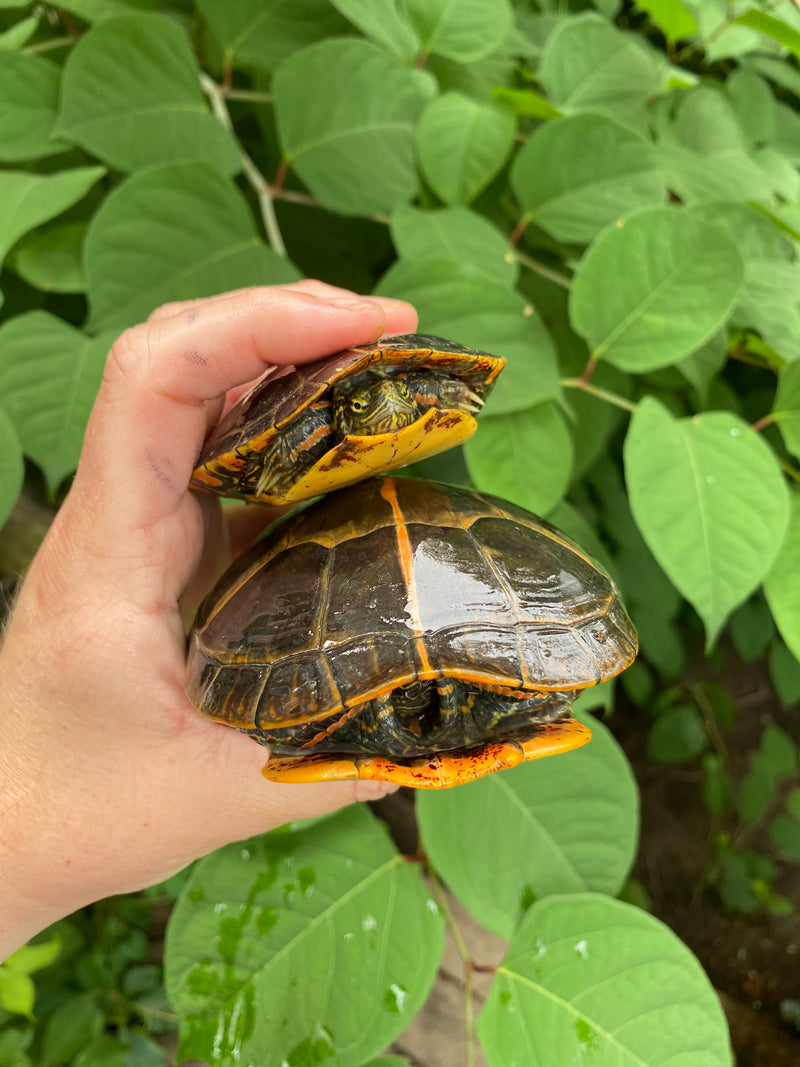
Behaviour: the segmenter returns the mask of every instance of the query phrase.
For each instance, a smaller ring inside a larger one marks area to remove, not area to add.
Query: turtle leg
[[[262,455],[262,463],[254,495],[278,496],[284,493],[335,444],[335,435],[331,420],[331,405],[329,400],[320,400],[311,404],[293,424],[280,431]]]
[[[441,409],[452,409],[471,414],[477,413],[483,405],[481,397],[459,378],[433,372],[422,373],[411,372],[403,376],[418,405],[425,411],[433,407]]]

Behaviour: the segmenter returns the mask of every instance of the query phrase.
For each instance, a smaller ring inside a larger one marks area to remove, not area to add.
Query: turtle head
[[[396,431],[413,423],[421,413],[414,395],[406,382],[402,378],[383,377],[358,385],[347,392],[337,392],[334,398],[334,419],[337,432],[342,435],[368,436]]]

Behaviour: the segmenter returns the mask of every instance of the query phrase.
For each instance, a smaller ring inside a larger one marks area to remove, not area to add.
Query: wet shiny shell
[[[432,410],[410,428],[373,437],[350,437],[315,468],[297,489],[281,495],[255,495],[254,486],[263,462],[262,455],[278,435],[284,433],[307,408],[338,383],[368,369],[393,372],[429,370],[457,377],[485,401],[506,360],[438,337],[421,334],[394,336],[365,346],[356,347],[318,361],[280,370],[259,382],[225,417],[204,447],[192,476],[192,484],[224,495],[273,504],[298,502],[450,448],[466,440],[478,426],[473,416],[463,412]]]
[[[288,519],[234,564],[202,606],[190,638],[188,695],[204,714],[245,730],[292,727],[329,716],[417,679],[444,677],[534,691],[567,691],[594,685],[621,672],[636,655],[636,636],[609,576],[546,521],[495,497],[414,479],[374,478],[332,495]]]

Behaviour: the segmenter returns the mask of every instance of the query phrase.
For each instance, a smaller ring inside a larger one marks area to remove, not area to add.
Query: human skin
[[[384,795],[391,787],[371,781],[284,785],[267,782],[260,773],[267,752],[241,733],[200,716],[185,697],[185,620],[230,559],[231,540],[237,550],[275,513],[251,507],[228,531],[218,501],[186,489],[205,435],[234,398],[269,365],[308,361],[388,333],[414,331],[417,313],[403,302],[363,297],[314,281],[254,289],[163,307],[114,343],[89,421],[75,480],[24,579],[0,655],[0,960],[57,919],[97,899],[154,884],[217,847],[285,823]]]

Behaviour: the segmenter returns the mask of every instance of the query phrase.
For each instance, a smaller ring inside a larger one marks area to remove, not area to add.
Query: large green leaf
[[[458,92],[448,92],[434,100],[425,110],[419,124],[418,139],[420,163],[425,178],[436,194],[447,203],[468,203],[486,186],[502,167],[513,145],[516,125],[512,112],[500,105],[479,103]]]
[[[64,68],[60,114],[53,135],[83,147],[116,168],[128,171],[152,164],[191,159],[201,160],[228,176],[240,169],[240,156],[232,136],[212,117],[200,87],[198,66],[186,35],[174,20],[159,14],[130,14],[100,22],[78,41]]]
[[[355,806],[305,828],[282,830],[222,849],[197,864],[170,920],[165,955],[167,992],[181,1022],[180,1056],[218,1062],[262,1063],[267,1049],[270,1062],[351,1067],[379,1053],[406,1027],[426,997],[440,963],[443,947],[443,921],[423,882],[418,865],[405,863],[382,826],[364,806]]]
[[[179,163],[150,168],[132,176],[110,194],[94,217],[85,241],[85,263],[93,329],[122,329],[146,318],[156,306],[168,301],[211,295],[247,285],[284,283],[299,277],[291,263],[279,257],[260,241],[250,209],[239,191],[216,171],[203,164]]]
[[[658,171],[655,152],[649,143],[611,120],[597,115],[580,115],[539,126],[516,158],[511,172],[511,185],[526,215],[558,240],[587,243],[607,224],[639,207],[665,202],[665,182]]]
[[[514,1064],[590,1065],[594,1067],[734,1067],[725,1017],[715,991],[692,952],[665,925],[636,906],[593,894],[548,898],[534,904],[517,933],[499,969],[477,1027],[490,1067],[510,1067]]]
[[[285,158],[317,198],[328,208],[351,215],[391,210],[411,199],[418,188],[414,154],[414,127],[425,102],[420,80],[401,62],[365,40],[330,39],[293,53],[276,71],[273,86],[279,134]]]
[[[501,46],[512,26],[512,12],[508,0],[405,0],[405,7],[420,39],[423,53],[434,53],[465,64],[473,62],[491,54]]]
[[[19,241],[9,257],[9,266],[32,286],[48,292],[81,292],[85,290],[86,283],[81,261],[83,242],[87,228],[86,222],[65,223],[31,231]]]
[[[59,67],[38,56],[10,52],[3,55],[0,67],[0,161],[11,161],[33,159],[63,151],[67,147],[50,136],[56,119],[58,103]]]
[[[25,453],[42,468],[51,492],[56,490],[65,476],[76,469],[88,416],[101,380],[104,363],[113,335],[104,335],[93,340],[49,312],[36,310],[8,319],[0,328],[0,403],[16,428]]]
[[[498,416],[488,415],[481,419],[479,432],[465,443],[465,456],[470,474],[477,488],[508,499],[538,514],[547,514],[565,494],[570,481],[573,450],[571,437],[558,408],[552,403],[542,403],[532,408]]]
[[[788,49],[796,58],[800,60],[800,31],[788,25],[786,21],[769,14],[756,8],[752,8],[735,18],[736,23],[758,31],[766,35]]]
[[[752,69],[740,67],[726,79],[726,91],[731,102],[741,127],[751,144],[766,143],[772,139],[775,130],[776,114],[775,100],[768,82]]]
[[[61,213],[84,197],[89,190],[106,171],[101,167],[86,167],[57,172],[47,177],[20,171],[0,171],[0,203],[3,207],[0,217],[0,263],[4,259],[10,247],[24,234]]]
[[[659,63],[653,54],[648,53],[634,36],[622,32],[594,13],[585,13],[560,20],[547,39],[539,72],[539,77],[551,100],[562,112],[599,111],[615,112],[641,102],[655,89],[660,77]]]
[[[637,524],[654,556],[677,588],[695,608],[705,625],[709,646],[728,616],[758,585],[769,572],[785,536],[789,513],[788,492],[773,453],[763,439],[738,417],[726,412],[703,412],[691,418],[676,419],[655,399],[649,396],[640,402],[632,419],[624,447],[625,470],[631,508]]]
[[[583,258],[575,277],[570,300],[570,319],[575,330],[586,338],[595,358],[603,358],[624,370],[641,372],[674,363],[693,352],[718,331],[730,315],[738,299],[744,275],[743,260],[733,241],[722,228],[672,207],[643,210],[600,235]]]
[[[0,529],[1,529],[16,501],[23,484],[24,468],[22,447],[14,425],[1,406],[0,409]],[[2,360],[2,350],[0,350],[0,360]]]
[[[401,0],[386,0],[378,6],[372,0],[331,0],[333,6],[375,43],[382,45],[401,59],[412,60],[421,48],[418,36],[410,22],[407,9]]]
[[[778,387],[773,407],[772,416],[777,423],[787,449],[795,458],[800,458],[800,361],[786,365],[782,370],[778,380]]]
[[[552,342],[539,317],[520,295],[486,278],[484,274],[467,264],[445,259],[435,259],[418,262],[399,262],[383,278],[378,289],[379,294],[408,300],[419,310],[421,330],[455,339],[472,347],[481,348],[506,358],[507,364],[486,405],[486,412],[498,415],[527,408],[560,394],[556,355]]]
[[[794,491],[791,497],[790,521],[784,542],[766,579],[765,591],[771,612],[786,644],[796,659],[800,660],[800,493]]]
[[[331,7],[327,0],[225,0],[224,4],[216,0],[197,0],[196,4],[223,54],[223,64],[242,66],[270,72],[284,59],[300,48],[346,30],[346,23]]]
[[[638,793],[630,766],[606,726],[588,717],[594,736],[584,748],[556,757],[534,761],[485,777],[455,790],[419,792],[416,805],[423,846],[430,862],[459,899],[481,923],[504,938],[511,937],[525,909],[541,897],[557,893],[579,893],[589,889],[615,894],[621,889],[635,856],[638,828]]]
[[[653,20],[660,28],[669,42],[673,42],[692,35],[697,31],[697,22],[689,9],[679,0],[636,0],[637,5],[649,13]]]
[[[468,263],[495,281],[510,287],[514,285],[519,270],[508,245],[508,238],[488,219],[465,207],[458,206],[427,211],[405,205],[395,212],[391,221],[392,238],[400,258],[415,261],[444,258]]]

